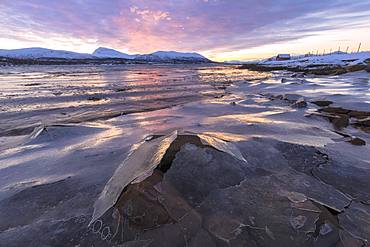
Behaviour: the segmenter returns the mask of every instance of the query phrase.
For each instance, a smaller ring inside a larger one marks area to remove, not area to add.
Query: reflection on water
[[[246,124],[250,124],[259,123],[259,124],[266,123],[271,123],[278,124],[285,123],[285,121],[274,120],[267,117],[277,114],[280,114],[286,112],[284,111],[263,111],[265,112],[257,113],[253,113],[233,114],[225,115],[214,117],[208,118],[206,121],[207,124],[213,124],[218,123],[221,121],[229,121],[233,123],[235,123],[235,121],[241,122]]]
[[[31,66],[5,67],[0,70],[0,113],[9,122],[14,122],[14,118],[27,118],[31,117],[30,122],[51,122],[55,119],[62,123],[67,122],[79,122],[83,120],[105,118],[122,114],[142,111],[152,109],[160,109],[197,100],[206,97],[223,97],[226,87],[235,82],[267,77],[269,74],[251,72],[246,70],[241,70],[233,66],[197,65],[122,65],[120,66]],[[9,125],[4,122],[2,127],[0,123],[0,130],[8,129]]]
[[[265,77],[267,74],[256,73],[245,70],[240,70],[230,66],[221,66],[217,67],[213,66],[185,65],[140,65],[128,66],[102,66],[98,67],[74,66],[36,66],[3,68],[0,72],[0,82],[1,95],[0,99],[5,99],[35,97],[47,96],[52,97],[101,93],[129,91],[143,91],[157,89],[166,90],[166,87],[188,87],[212,83],[231,82],[239,80],[249,80],[252,78],[258,78]]]

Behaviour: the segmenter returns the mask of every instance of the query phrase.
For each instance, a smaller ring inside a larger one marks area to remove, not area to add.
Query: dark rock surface
[[[318,65],[302,67],[300,66],[296,66],[274,65],[252,64],[245,64],[240,67],[242,69],[247,69],[249,70],[265,72],[274,71],[284,70],[294,72],[299,72],[307,74],[320,75],[339,75],[347,73],[348,72],[357,71],[360,69],[356,66],[357,67],[351,67],[348,71],[347,68],[339,65]],[[360,68],[365,69],[364,65]]]
[[[326,107],[332,104],[333,103],[332,101],[324,100],[315,100],[317,101],[312,101],[312,103],[318,106],[322,107]]]
[[[114,222],[115,211],[121,216],[124,224],[124,238],[118,239],[116,235],[111,241],[120,242],[150,243],[148,246],[266,246],[330,246],[336,244],[346,247],[348,242],[362,244],[366,243],[368,230],[366,224],[361,225],[361,221],[366,220],[367,215],[356,207],[352,208],[352,200],[368,200],[367,190],[370,186],[366,179],[370,175],[351,172],[340,177],[345,170],[337,160],[331,160],[329,156],[312,147],[291,144],[263,139],[255,139],[248,142],[241,142],[237,145],[248,160],[248,164],[236,159],[229,155],[211,148],[203,148],[190,144],[185,144],[178,152],[169,169],[165,172],[157,169],[152,176],[140,183],[129,185],[114,208],[104,216],[103,222]],[[262,159],[260,146],[270,150],[270,156]],[[357,183],[347,180],[350,174],[357,177]],[[358,207],[368,210],[366,205],[359,203]],[[345,187],[348,182],[352,185],[351,189]],[[328,178],[335,175],[336,179]],[[359,224],[352,222],[357,220]]]

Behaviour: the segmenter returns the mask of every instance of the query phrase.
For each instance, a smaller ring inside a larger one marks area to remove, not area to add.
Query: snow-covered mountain
[[[197,53],[188,53],[172,51],[158,51],[150,54],[138,55],[132,55],[123,53],[113,49],[100,47],[91,54],[80,53],[60,50],[54,50],[43,48],[28,48],[9,50],[0,50],[0,57],[4,57],[10,59],[30,60],[40,59],[44,60],[53,59],[65,59],[69,60],[78,59],[86,59],[85,63],[107,63],[106,59],[127,59],[135,61],[140,60],[141,62],[180,63],[182,62],[187,63],[197,63],[212,62],[205,57]],[[127,63],[124,61],[109,61],[109,63]],[[76,61],[72,62],[76,64]],[[44,65],[45,61],[43,61]]]
[[[205,57],[197,53],[188,53],[172,51],[158,51],[151,54],[152,55],[157,56],[163,58],[169,59],[186,58],[207,59]]]
[[[94,56],[100,58],[116,58],[131,59],[135,59],[136,57],[136,55],[131,55],[123,53],[113,49],[101,47],[97,48],[92,54]]]
[[[0,49],[0,57],[5,57],[23,59],[27,59],[48,58],[53,58],[74,59],[88,59],[95,58],[90,54],[78,53],[74,52],[59,50],[54,50],[43,48],[24,48],[22,49],[16,49],[10,50]]]
[[[154,61],[161,61],[180,60],[184,61],[205,62],[209,62],[209,60],[205,57],[197,53],[188,53],[172,51],[158,51],[150,54],[142,55],[137,56],[137,59],[141,60]]]
[[[189,62],[189,61],[200,62],[210,62],[207,58],[197,53],[188,53],[172,51],[159,51],[149,54],[145,54],[131,55],[119,52],[119,51],[112,49],[101,47],[94,51],[92,55],[99,58],[114,58],[135,59],[145,61],[153,61],[166,62],[176,60],[184,61]]]

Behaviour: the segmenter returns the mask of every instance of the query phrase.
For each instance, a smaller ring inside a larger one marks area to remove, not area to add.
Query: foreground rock
[[[276,246],[277,241],[282,246],[330,246],[336,244],[340,246],[362,246],[368,239],[366,234],[370,234],[367,224],[360,223],[370,219],[370,215],[360,214],[357,207],[363,207],[368,210],[366,205],[351,206],[352,197],[359,201],[368,201],[369,195],[365,188],[370,188],[369,182],[365,179],[368,175],[358,176],[358,185],[351,182],[351,190],[345,187],[347,174],[340,175],[346,165],[340,164],[315,148],[278,142],[265,139],[257,139],[237,144],[243,156],[247,157],[247,162],[211,147],[195,145],[188,137],[178,142],[167,155],[175,157],[169,164],[167,159],[158,164],[157,168],[148,167],[150,176],[140,182],[131,183],[124,188],[118,201],[99,220],[95,219],[92,223],[92,227],[97,227],[103,222],[113,222],[114,226],[119,218],[124,235],[109,235],[109,240],[114,243],[132,243],[149,246]],[[261,153],[266,149],[270,150],[268,156],[263,159]],[[342,166],[341,170],[334,166]],[[329,177],[335,176],[336,180]]]
[[[296,94],[290,94],[278,95],[266,94],[268,95],[263,95],[265,96],[272,100],[278,100],[286,103],[290,105],[291,107],[296,108],[303,108],[307,107],[307,103],[305,99],[305,98],[300,95]]]
[[[336,129],[341,129],[346,127],[350,124],[354,126],[355,127],[359,128],[368,133],[370,133],[370,122],[369,118],[370,116],[370,112],[364,111],[355,110],[351,110],[339,107],[325,107],[325,108],[318,109],[320,113],[324,113],[322,115],[330,120]]]

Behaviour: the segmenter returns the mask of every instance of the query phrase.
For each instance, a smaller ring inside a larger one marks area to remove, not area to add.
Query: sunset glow
[[[350,1],[336,0],[310,1],[273,0],[255,1],[199,0],[151,1],[145,0],[133,1],[73,0],[59,1],[37,0],[26,1],[16,0],[1,0],[0,5],[0,48],[5,49],[32,47],[42,47],[90,53],[99,46],[109,47],[128,53],[147,53],[159,50],[195,51],[217,61],[255,59],[272,56],[278,53],[300,54],[314,51],[321,53],[339,49],[347,51],[357,50],[359,43],[362,42],[361,50],[370,50],[370,1]]]

